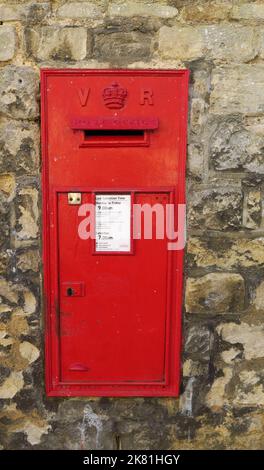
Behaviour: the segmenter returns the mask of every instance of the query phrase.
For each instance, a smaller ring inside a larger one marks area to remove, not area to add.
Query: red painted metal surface
[[[144,130],[148,129],[152,130],[158,128],[158,119],[149,117],[148,118],[134,117],[127,118],[107,116],[108,117],[90,118],[85,117],[83,118],[75,118],[71,121],[71,125],[72,129],[78,130],[83,129],[95,130],[99,129],[108,130],[113,130],[117,129],[126,130],[135,130],[140,129]]]
[[[81,192],[82,204],[93,202],[96,194],[130,194],[132,201],[138,204],[151,204],[184,203],[188,75],[188,71],[130,70],[62,70],[46,69],[41,72],[43,183],[43,250],[46,323],[46,387],[48,396],[177,396],[179,391],[180,369],[182,279],[183,251],[167,251],[167,239],[132,239],[130,252],[95,252],[95,240],[82,240],[77,233],[80,220],[78,214],[79,204],[69,204],[68,193]]]

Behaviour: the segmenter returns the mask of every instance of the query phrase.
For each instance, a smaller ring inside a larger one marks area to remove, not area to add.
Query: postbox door
[[[58,235],[60,286],[59,325],[60,347],[60,378],[62,382],[101,384],[161,384],[166,382],[166,319],[168,315],[168,298],[169,289],[168,266],[170,253],[167,249],[167,239],[143,239],[134,240],[129,253],[104,253],[96,252],[95,240],[79,238],[78,227],[83,218],[78,215],[79,205],[70,205],[67,193],[58,193]],[[164,206],[169,200],[169,194],[165,192],[145,193],[136,192],[133,197],[134,203],[154,205],[158,203]],[[94,199],[94,194],[86,192],[81,194],[82,204],[90,204]],[[153,232],[155,232],[155,219],[153,215]]]

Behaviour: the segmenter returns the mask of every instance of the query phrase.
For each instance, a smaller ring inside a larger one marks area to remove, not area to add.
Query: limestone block
[[[15,52],[16,40],[16,36],[15,29],[13,26],[5,25],[0,25],[0,61],[6,61],[11,60],[14,56]],[[1,10],[1,6],[0,4],[0,8]]]
[[[210,105],[209,109],[211,113],[219,115],[224,115],[240,113],[247,115],[255,115],[264,112],[264,65],[260,64],[239,64],[241,65],[224,66],[215,68],[212,74],[212,92],[210,98]]]
[[[121,3],[111,3],[108,9],[108,13],[111,17],[120,16],[128,17],[139,16],[154,16],[167,19],[168,18],[173,18],[178,15],[178,10],[173,6],[158,4],[153,4],[153,2],[146,3],[130,1],[126,1]]]
[[[226,229],[232,230],[240,228],[242,223],[242,194],[240,189],[232,188],[221,187],[217,188],[192,191],[189,199],[188,218],[189,227],[203,229],[223,230]]]
[[[80,2],[67,2],[65,3],[57,9],[56,14],[59,18],[70,18],[74,19],[78,18],[83,19],[83,18],[88,19],[97,19],[101,18],[103,14],[101,9],[96,3],[84,1],[85,2]]]
[[[186,289],[185,304],[187,313],[197,313],[214,315],[224,313],[241,311],[244,307],[245,289],[244,280],[240,274],[226,273],[211,273],[199,278],[187,278]]]
[[[91,45],[91,39],[85,27],[70,27],[50,26],[46,26],[39,29],[28,28],[25,32],[25,38],[28,54],[33,56],[37,60],[45,60],[52,59],[50,60],[72,61],[85,59]]]
[[[17,201],[17,220],[15,238],[18,240],[29,240],[36,239],[39,233],[38,206],[38,192],[36,188],[26,187],[28,188],[23,188],[19,191]]]
[[[215,267],[223,269],[240,268],[240,267],[247,268],[253,267],[258,268],[264,265],[264,239],[260,237],[260,238],[251,239],[241,238],[236,240],[223,238],[215,238],[206,240],[205,238],[201,239],[194,237],[189,240],[187,248],[189,256],[189,265],[197,267]]]
[[[210,358],[210,354],[212,343],[212,336],[210,330],[205,326],[196,325],[189,327],[185,335],[184,342],[184,350],[186,354],[190,357],[194,358],[200,362],[208,362]]]
[[[37,99],[39,91],[39,81],[37,73],[30,67],[26,66],[20,66],[8,65],[0,70],[0,115],[2,114],[15,119],[34,119],[38,116],[39,110]]]
[[[0,387],[0,398],[3,399],[10,399],[14,397],[23,387],[24,383],[22,372],[11,372],[10,376],[8,377]]]
[[[264,20],[264,4],[262,3],[248,3],[250,2],[239,5],[234,5],[231,11],[231,18],[239,20],[243,19],[250,20]]]
[[[264,143],[263,129],[264,121],[262,117],[252,118],[247,122],[243,122],[237,117],[231,117],[220,121],[215,127],[209,138],[209,152],[210,164],[215,170],[226,171],[237,170],[264,174],[264,164],[262,155]]]
[[[25,121],[16,121],[10,120],[8,121],[0,122],[0,171],[4,173],[9,172],[13,172],[20,176],[24,174],[30,175],[38,173],[39,163],[39,149],[40,145],[39,126],[34,123],[29,123]]]
[[[40,355],[38,348],[29,342],[28,341],[24,341],[20,343],[19,347],[19,351],[22,357],[27,360],[28,364],[30,364],[36,361]]]
[[[159,53],[165,58],[178,59],[188,61],[204,58],[212,59],[218,61],[246,62],[254,58],[258,51],[258,43],[253,28],[234,25],[225,25],[221,26],[217,25],[199,26],[178,26],[162,26],[159,33]]]
[[[217,328],[217,331],[224,341],[234,344],[239,343],[243,345],[245,359],[248,360],[264,357],[264,329],[263,325],[250,325],[243,322],[241,324],[231,323],[220,324]]]
[[[107,34],[100,34],[95,37],[95,54],[97,59],[119,63],[129,63],[140,60],[146,60],[149,58],[151,50],[151,39],[149,35],[135,31],[130,32],[115,32]]]

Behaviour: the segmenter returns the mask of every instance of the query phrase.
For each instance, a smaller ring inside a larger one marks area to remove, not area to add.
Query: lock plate
[[[68,193],[68,204],[71,205],[77,205],[81,204],[81,193],[71,192],[72,193]]]
[[[85,295],[85,287],[84,282],[63,282],[61,286],[62,288],[63,296],[68,297],[81,297]]]

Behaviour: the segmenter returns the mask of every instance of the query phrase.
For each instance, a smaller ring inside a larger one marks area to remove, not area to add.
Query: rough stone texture
[[[26,341],[23,341],[19,346],[20,355],[29,362],[27,363],[30,364],[38,359],[38,358],[40,354],[39,350],[33,345],[30,343]]]
[[[37,73],[30,67],[24,66],[18,67],[11,65],[0,69],[0,117],[2,114],[15,119],[33,119],[37,117],[39,109],[37,100],[38,90],[38,80]]]
[[[39,136],[39,125],[26,121],[0,120],[0,171],[5,171],[14,172],[18,175],[33,175],[37,173],[39,166],[39,156],[40,152],[39,145],[40,141]]]
[[[255,294],[254,301],[253,305],[256,310],[260,313],[264,313],[264,281],[262,281],[258,286],[256,289]]]
[[[0,296],[5,299],[12,303],[17,303],[18,299],[18,295],[16,291],[15,290],[14,286],[10,285],[10,283],[4,279],[0,279]]]
[[[118,32],[114,32],[110,34],[100,34],[95,37],[95,57],[108,61],[110,56],[113,62],[117,64],[137,61],[142,60],[146,60],[149,58],[151,49],[151,41],[149,36],[140,32],[132,31],[134,32],[128,32],[122,33]]]
[[[25,15],[23,18],[25,24],[28,25],[40,24],[40,23],[44,22],[49,19],[51,12],[51,2],[41,2],[37,3],[35,2],[31,2],[27,4],[26,5]]]
[[[212,315],[243,310],[244,304],[245,291],[244,280],[240,274],[218,273],[211,273],[197,279],[188,277],[186,287],[185,305],[187,313],[199,313]]]
[[[227,364],[229,364],[229,365],[233,363],[233,361],[237,361],[241,359],[241,351],[238,349],[234,347],[222,352],[221,355],[222,360]]]
[[[12,372],[10,375],[4,382],[0,387],[0,398],[3,399],[13,398],[21,389],[24,385],[22,373],[20,372]]]
[[[233,6],[232,10],[231,11],[231,17],[238,20],[243,19],[249,20],[252,19],[260,20],[264,20],[264,5],[261,3],[245,3],[245,4]]]
[[[24,5],[8,4],[0,2],[0,21],[20,20],[22,17],[25,10]]]
[[[243,353],[246,360],[250,360],[256,358],[260,358],[264,357],[264,329],[262,325],[258,326],[252,325],[252,326],[245,323],[238,324],[234,323],[225,323],[227,324],[222,324],[217,327],[218,334],[220,334],[224,341],[234,344],[240,343],[243,347]]]
[[[250,189],[249,191],[245,192],[244,199],[243,223],[244,227],[251,229],[256,229],[259,227],[261,220],[261,209],[262,211],[261,202],[261,193],[260,189]]]
[[[203,126],[205,117],[205,107],[206,105],[204,100],[200,98],[196,98],[194,97],[192,101],[191,111],[190,118],[190,122],[192,130],[193,133],[199,135]]]
[[[0,177],[0,191],[1,191],[7,195],[11,196],[14,192],[15,186],[15,180],[13,175],[5,174],[1,174]]]
[[[1,449],[160,449],[263,449],[264,429],[264,333],[263,324],[264,302],[264,222],[263,217],[264,173],[263,155],[264,143],[264,6],[262,1],[201,0],[96,0],[53,0],[0,0],[0,115],[0,431]],[[39,69],[44,66],[94,68],[111,67],[130,68],[190,68],[187,186],[188,211],[187,224],[188,241],[185,272],[186,312],[183,323],[181,398],[76,398],[46,399],[43,378],[43,312],[40,234],[40,208]]]
[[[264,378],[256,376],[250,377],[251,381],[250,385],[246,379],[246,383],[241,386],[236,388],[236,397],[233,402],[233,405],[239,407],[246,407],[246,406],[250,407],[263,406],[264,404],[264,392],[262,383]],[[241,378],[244,379],[243,375]],[[246,373],[249,374],[249,372]]]
[[[127,17],[134,16],[155,16],[163,18],[174,18],[178,14],[178,10],[174,7],[165,5],[156,4],[150,3],[152,2],[147,3],[135,2],[131,1],[127,1],[124,3],[114,3],[109,6],[108,11],[109,16],[123,16]]]
[[[15,53],[15,48],[16,36],[14,27],[5,25],[1,25],[0,28],[0,61],[8,61],[12,59]]]
[[[189,204],[189,225],[194,228],[220,230],[228,229],[231,230],[239,228],[242,222],[242,195],[240,189],[219,188],[215,189],[208,189],[200,191],[193,191]]]
[[[264,108],[263,83],[264,83],[264,68],[263,64],[247,65],[237,65],[217,67],[214,70],[212,74],[212,91],[210,99],[210,112],[214,114],[240,114],[248,115],[263,114]]]
[[[190,359],[187,359],[183,364],[183,373],[182,371],[183,377],[189,377],[204,376],[207,371],[207,367],[202,364],[198,362],[196,362]]]
[[[40,261],[40,256],[38,250],[34,249],[36,250],[27,250],[23,252],[17,256],[18,259],[17,264],[17,268],[23,272],[31,271],[36,272],[38,272]]]
[[[28,54],[33,56],[36,60],[45,60],[47,59],[72,61],[85,59],[87,55],[87,51],[90,52],[90,42],[88,45],[88,34],[86,28],[82,27],[77,28],[71,27],[59,28],[56,26],[47,26],[49,27],[44,27],[39,31],[35,29],[27,29],[25,33],[25,37],[27,45]]]
[[[22,2],[17,1],[17,2],[6,0],[5,3],[0,2],[0,21],[15,21],[20,20],[27,23],[33,24],[41,21],[47,16],[50,11],[50,3],[41,1],[39,2],[32,2],[28,1]]]
[[[15,238],[17,242],[24,240],[36,239],[38,235],[39,231],[38,220],[38,192],[36,188],[27,187],[22,189],[18,192],[17,199],[17,205],[18,203],[16,214],[17,214],[17,218],[15,226]]]
[[[195,237],[189,239],[187,247],[187,251],[189,255],[189,264],[194,267],[212,268],[214,267],[223,269],[246,268],[253,268],[255,269],[264,266],[264,238],[248,239],[243,238],[236,240],[232,238],[227,239],[214,237],[206,240]]]
[[[59,18],[96,18],[100,18],[102,14],[101,8],[94,3],[85,1],[83,2],[70,2],[65,4],[58,8],[57,12],[56,12]]]
[[[199,144],[191,143],[190,143],[188,147],[188,155],[187,170],[190,175],[195,178],[199,180],[201,179],[204,174],[204,159],[203,150],[200,146]]]
[[[165,58],[175,58],[187,60],[195,60],[200,58],[204,56],[203,49],[204,45],[201,31],[194,28],[188,27],[181,27],[177,26],[171,27],[164,26],[160,29],[159,36],[159,51],[161,55]]]
[[[226,393],[226,387],[230,380],[232,376],[232,369],[227,367],[223,369],[223,375],[215,380],[211,388],[206,397],[206,404],[211,408],[213,412],[219,412],[227,402]]]
[[[170,27],[164,26],[160,29],[159,46],[159,50],[163,57],[184,60],[196,60],[205,57],[218,61],[221,60],[225,62],[233,61],[234,62],[246,62],[253,59],[257,53],[258,42],[253,29],[249,27],[244,27],[233,25],[217,26],[219,25],[210,25],[201,27],[185,26],[176,26]]]
[[[263,127],[263,118],[254,118],[247,122],[243,122],[240,118],[236,116],[221,121],[213,127],[213,131],[210,140],[210,145],[209,149],[211,166],[216,170],[225,170],[230,171],[245,170],[249,172],[264,174],[263,151],[264,140],[262,131]]]
[[[207,363],[210,359],[212,343],[212,335],[208,327],[204,326],[195,325],[190,327],[186,332],[184,336],[184,350],[188,357],[194,359],[198,359],[202,362]]]
[[[184,22],[199,23],[212,23],[227,19],[230,11],[232,7],[231,2],[225,2],[227,1],[219,2],[210,2],[205,1],[196,3],[197,2],[190,2],[190,4],[187,3],[181,10],[181,18]]]

